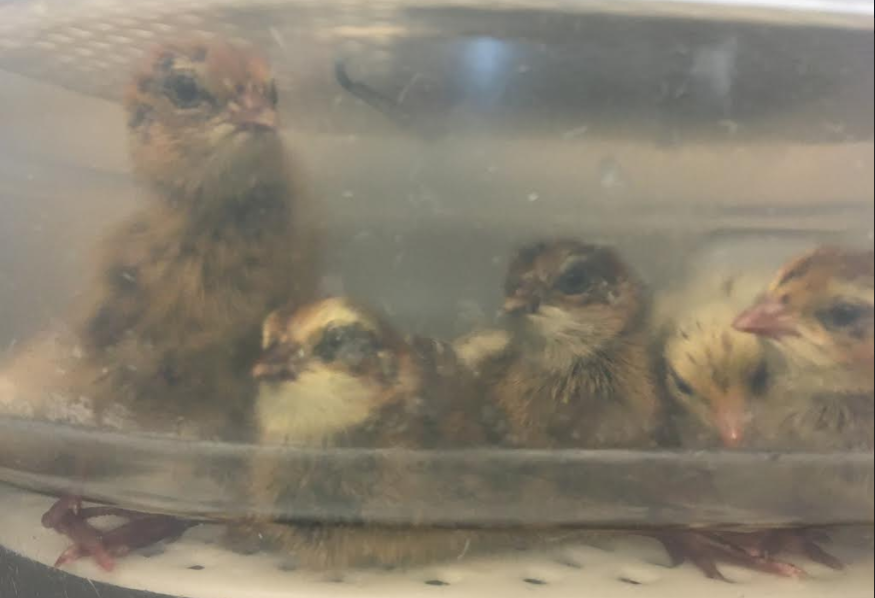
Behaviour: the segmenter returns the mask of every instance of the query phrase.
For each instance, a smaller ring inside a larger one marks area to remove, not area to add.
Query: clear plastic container
[[[832,529],[845,571],[834,571],[779,548],[734,544],[732,550],[769,550],[809,572],[801,582],[719,565],[751,595],[865,596],[872,582],[872,280],[873,212],[873,2],[567,1],[548,2],[225,0],[0,2],[0,382],[0,596],[95,593],[121,596],[134,589],[191,597],[447,592],[542,590],[568,596],[586,584],[596,596],[684,594],[736,595],[736,586],[707,579],[691,565],[671,569],[654,536],[692,529],[762,538],[753,530]],[[295,550],[268,550],[242,557],[225,534],[229,525],[280,520],[302,527],[371,529],[551,532],[536,547],[457,551],[406,567],[403,554],[377,568],[287,566]],[[40,524],[40,516],[62,495],[199,522],[173,543],[137,550],[103,572],[88,555],[62,567],[86,584],[28,561],[51,565],[70,540]],[[611,410],[567,413],[535,403],[566,405],[586,393],[565,390],[593,368],[564,365],[563,351],[614,320],[609,309],[569,332],[567,319],[601,302],[622,311],[626,275],[639,291],[635,316],[613,333],[620,339],[635,325],[642,362],[607,373],[609,388],[643,374],[656,407],[611,420]],[[568,239],[612,249],[609,273],[557,298],[564,261],[551,288],[525,295],[550,263],[505,282],[519,247]],[[366,337],[309,347],[309,334],[332,328],[318,317],[283,319],[279,342],[256,348],[262,320],[287,299],[296,307],[331,296],[347,298],[338,322],[380,313]],[[806,312],[818,332],[759,331],[736,317],[766,300],[799,277],[803,295],[834,293]],[[865,262],[855,275],[807,280],[787,264],[830,246]],[[791,420],[816,431],[785,438],[767,422],[778,395],[840,402]],[[518,393],[530,414],[518,420],[502,398],[524,378],[563,368],[572,373],[551,391]],[[359,415],[364,399],[348,398],[372,382],[382,389],[366,401],[401,401],[404,409]],[[635,418],[654,418],[644,438],[614,441],[610,425],[624,427]],[[276,390],[291,382],[316,410],[294,412]],[[750,370],[716,368],[721,357],[752,351]],[[342,432],[314,439],[310,427],[330,416]],[[275,209],[271,197],[294,201],[290,228]],[[806,341],[817,349],[801,367],[792,356]],[[271,170],[279,145],[250,139],[281,140],[287,151],[279,170]],[[230,121],[246,142],[218,141]],[[496,339],[504,343],[483,361],[470,357]],[[758,389],[758,358],[767,366],[767,390]],[[554,366],[531,358],[549,344]],[[206,207],[232,196],[220,216]],[[533,334],[525,318],[547,318]],[[837,346],[843,364],[829,369]],[[445,343],[408,341],[403,334]]]

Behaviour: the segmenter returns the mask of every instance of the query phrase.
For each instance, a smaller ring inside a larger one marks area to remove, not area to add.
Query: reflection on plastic
[[[230,517],[253,514],[336,521],[409,522],[455,525],[563,524],[612,526],[741,525],[751,527],[771,525],[872,523],[873,519],[872,452],[837,453],[647,452],[616,450],[510,450],[420,451],[388,449],[308,449],[182,440],[165,436],[136,436],[1,418],[0,433],[5,448],[0,453],[0,480],[53,494],[71,493],[141,509],[197,517]],[[252,463],[271,458],[293,471],[309,470],[338,478],[367,476],[388,466],[414,482],[403,487],[424,489],[400,497],[390,488],[375,488],[366,512],[347,502],[307,492],[285,497],[277,504],[253,503],[243,482]],[[775,499],[792,491],[792,484],[814,480],[826,471],[848,479],[848,493],[824,495],[821,501],[781,501]],[[431,492],[436,484],[457,488],[467,485],[480,491],[454,493],[455,500]],[[70,456],[89,463],[88,470],[71,475]],[[561,492],[532,490],[559,487]]]

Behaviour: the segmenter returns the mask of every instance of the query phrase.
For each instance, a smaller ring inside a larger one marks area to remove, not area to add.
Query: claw
[[[666,537],[662,537],[656,536],[656,538],[663,546],[670,560],[670,567],[675,568],[683,564],[688,559],[682,547],[676,542]]]
[[[100,532],[87,523],[87,520],[82,518],[75,507],[60,516],[58,511],[52,512],[52,508],[42,519],[45,526],[47,522],[54,525],[48,526],[74,540],[74,545],[63,552],[56,561],[55,566],[60,566],[89,554],[93,557],[100,567],[107,571],[111,571],[114,567],[114,561],[103,545]]]
[[[783,552],[794,552],[802,555],[812,561],[823,565],[835,570],[842,570],[846,567],[841,560],[824,550],[819,544],[829,542],[829,536],[819,530],[799,530],[789,529],[787,530],[777,530],[770,533],[765,543],[767,554],[774,555]]]
[[[114,570],[114,557],[126,556],[131,550],[145,547],[165,539],[177,538],[185,531],[197,523],[162,515],[154,515],[105,506],[82,508],[80,497],[66,497],[58,500],[42,517],[43,525],[69,537],[73,542],[56,560],[55,566],[59,567],[87,556],[93,557],[100,567],[107,571]],[[105,516],[116,516],[128,518],[128,522],[103,533],[89,524],[87,520]]]
[[[672,562],[672,566],[688,561],[698,568],[707,578],[730,582],[718,568],[717,563],[721,561],[756,570],[784,577],[800,578],[806,575],[805,571],[789,563],[777,560],[767,555],[754,554],[750,546],[744,546],[734,534],[724,534],[701,531],[674,531],[650,534],[662,543]],[[758,546],[759,542],[752,545]]]
[[[54,567],[58,568],[70,562],[72,562],[81,558],[85,555],[84,551],[77,545],[71,545],[61,553],[54,563]]]

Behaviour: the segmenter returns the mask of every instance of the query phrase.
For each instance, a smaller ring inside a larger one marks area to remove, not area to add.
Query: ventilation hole
[[[560,565],[566,567],[579,570],[579,569],[583,569],[583,565],[581,563],[574,561],[570,559],[557,559],[555,562]]]
[[[204,566],[198,565],[194,565],[187,568],[190,570],[199,571],[200,571],[204,569]]]
[[[297,563],[292,560],[284,560],[277,564],[277,568],[281,571],[286,572],[292,572],[297,570]]]
[[[637,585],[642,585],[642,582],[626,577],[621,577],[617,579],[624,583],[639,586]]]
[[[425,585],[436,586],[440,587],[443,586],[447,586],[451,585],[447,582],[439,579],[434,579],[430,580],[424,581]]]
[[[547,585],[547,582],[541,579],[535,578],[525,578],[522,580],[526,583],[533,585]]]

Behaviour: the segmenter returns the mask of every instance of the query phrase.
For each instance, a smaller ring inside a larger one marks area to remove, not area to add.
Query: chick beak
[[[730,400],[728,405],[719,407],[715,413],[715,419],[717,428],[724,446],[728,448],[738,448],[744,439],[745,420],[743,404],[736,400]]]
[[[503,312],[507,315],[523,315],[536,313],[540,306],[540,299],[536,293],[527,293],[520,295],[514,295],[506,298],[503,305]]]
[[[251,374],[254,379],[259,382],[268,382],[291,381],[297,379],[299,369],[296,364],[287,351],[281,351],[274,348],[265,353],[260,360],[256,362],[252,369]]]
[[[278,125],[278,115],[276,110],[267,99],[253,92],[245,92],[239,99],[237,103],[237,109],[233,114],[234,123],[241,129],[270,131],[276,129]]]
[[[774,339],[779,339],[786,336],[794,336],[798,334],[793,318],[786,306],[776,299],[767,296],[737,316],[732,325],[738,331],[750,333]]]

